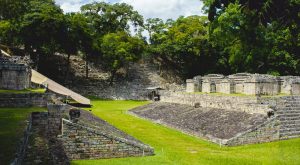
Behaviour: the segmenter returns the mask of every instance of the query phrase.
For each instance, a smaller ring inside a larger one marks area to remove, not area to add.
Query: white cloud
[[[105,1],[113,3],[116,2],[122,2],[127,3],[133,6],[135,10],[136,10],[147,19],[148,18],[161,18],[165,20],[169,18],[176,19],[181,15],[185,16],[194,15],[200,15],[202,14],[201,9],[203,5],[200,1],[200,0],[95,0],[97,1]],[[81,6],[85,4],[93,2],[94,0],[56,0],[56,3],[60,5],[64,12],[74,12],[79,11]]]
[[[121,0],[121,2],[123,2],[127,3],[131,5],[141,14],[147,19],[148,18],[161,18],[165,20],[170,18],[175,19],[176,19],[180,16],[201,15],[203,15],[201,11],[203,5],[202,4],[199,0]]]
[[[71,12],[75,12],[80,11],[80,7],[85,4],[87,4],[92,2],[95,0],[56,0],[56,3],[61,6],[61,7],[65,13]]]

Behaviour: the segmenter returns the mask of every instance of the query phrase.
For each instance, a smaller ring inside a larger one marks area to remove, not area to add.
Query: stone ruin
[[[276,95],[281,94],[296,95],[300,95],[300,76],[275,76],[260,74],[239,73],[227,76],[219,74],[211,74],[201,77],[202,76],[197,76],[191,79],[186,80],[186,92],[191,93],[195,92],[212,93],[220,93],[231,94],[236,93],[248,95]]]
[[[47,107],[48,112],[36,112],[32,113],[25,130],[24,135],[18,148],[15,158],[11,164],[15,165],[22,164],[70,164],[70,160],[87,159],[120,158],[125,157],[150,156],[155,154],[153,148],[145,144],[123,132],[98,117],[87,111],[76,108],[70,105],[64,104],[61,101],[65,96],[49,91],[45,93],[0,93],[0,107],[29,107],[34,106],[43,107]],[[0,57],[0,89],[15,90],[23,90],[31,87],[31,69],[28,65],[15,62],[13,58]]]
[[[300,95],[300,77],[296,76],[286,76],[278,77],[269,75],[242,73],[226,76],[219,74],[212,74],[204,76],[197,76],[186,81],[186,92],[177,91],[171,92],[169,91],[161,92],[161,100],[148,105],[131,110],[132,114],[181,131],[182,132],[202,138],[221,145],[232,146],[257,143],[267,142],[300,137]],[[230,95],[237,93],[244,96],[234,95]],[[215,95],[210,93],[225,93]],[[267,94],[267,97],[262,96]]]
[[[24,64],[15,63],[15,62],[9,60],[9,59],[2,57],[0,57],[0,89],[17,90],[21,90],[25,89],[30,88],[31,84],[31,71],[30,67]]]

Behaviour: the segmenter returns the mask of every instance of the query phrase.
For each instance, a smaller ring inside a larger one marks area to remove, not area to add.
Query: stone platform
[[[203,138],[213,141],[218,141],[221,139],[229,139],[235,137],[237,134],[248,130],[267,121],[267,116],[260,114],[251,114],[244,112],[240,112],[230,111],[222,109],[210,108],[204,108],[202,107],[196,108],[192,106],[180,104],[156,102],[145,106],[136,108],[130,111],[131,112],[139,116],[144,118],[149,119],[157,123],[160,123],[182,131],[183,132]]]
[[[197,98],[191,97],[184,98],[185,94],[178,94],[167,99],[162,97],[164,102],[157,102],[130,110],[130,113],[136,116],[144,118],[179,130],[185,133],[206,139],[218,144],[231,146],[256,143],[269,142],[283,139],[287,139],[300,137],[300,96],[270,97],[265,98],[247,97],[210,96],[205,95],[201,95]]]
[[[84,110],[77,109],[75,110],[80,112],[80,118],[70,120],[69,112],[75,108],[65,104],[47,104],[48,112],[40,112],[32,113],[28,126],[24,135],[23,141],[19,147],[17,156],[12,164],[46,164],[61,165],[70,164],[71,160],[87,159],[120,158],[127,157],[150,156],[155,154],[153,148],[116,128],[105,121]]]

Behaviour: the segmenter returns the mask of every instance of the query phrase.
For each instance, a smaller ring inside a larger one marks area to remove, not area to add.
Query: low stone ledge
[[[0,107],[29,107],[33,106],[42,107],[46,107],[47,103],[49,100],[49,95],[44,93],[35,93],[17,94],[5,93],[1,93],[0,96]]]

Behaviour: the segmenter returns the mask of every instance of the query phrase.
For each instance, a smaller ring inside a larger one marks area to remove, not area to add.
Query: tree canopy
[[[111,83],[118,69],[125,68],[131,63],[145,57],[159,64],[160,68],[173,70],[183,78],[191,77],[199,74],[216,73],[230,74],[238,72],[267,73],[277,75],[285,75],[289,74],[296,75],[300,74],[300,68],[299,45],[300,41],[299,28],[300,21],[299,8],[300,4],[299,0],[264,0],[260,1],[246,0],[202,0],[204,4],[203,10],[209,16],[182,16],[175,20],[163,20],[159,18],[149,18],[144,21],[143,17],[129,5],[125,3],[117,3],[95,2],[81,6],[80,12],[70,13],[63,13],[62,9],[52,0],[0,0],[0,44],[22,48],[31,56],[37,67],[40,58],[46,58],[56,53],[62,53],[67,54],[68,65],[71,55],[80,55],[86,62],[86,77],[88,77],[88,67],[90,62],[100,65],[111,73]],[[138,30],[138,34],[133,34],[131,29]],[[147,35],[143,35],[142,30],[148,31]],[[145,38],[149,39],[147,43]]]

